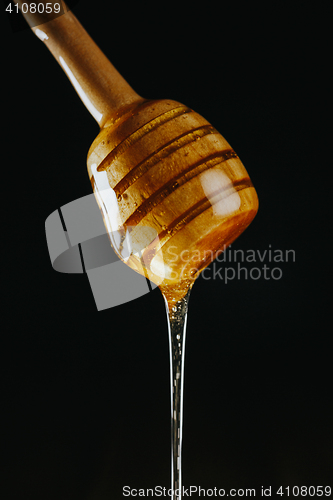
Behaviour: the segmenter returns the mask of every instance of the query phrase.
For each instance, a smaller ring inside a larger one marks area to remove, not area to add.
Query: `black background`
[[[296,261],[277,264],[265,262],[269,267],[281,266],[283,273],[281,280],[205,280],[200,277],[191,292],[186,353],[184,411],[183,474],[184,486],[197,485],[206,488],[246,488],[277,487],[332,484],[332,390],[330,300],[328,285],[330,268],[330,156],[323,155],[327,82],[325,12],[306,10],[287,10],[278,4],[265,8],[258,4],[207,2],[180,2],[150,5],[80,0],[73,9],[81,23],[139,95],[151,98],[170,98],[186,104],[204,116],[225,136],[242,160],[256,188],[260,204],[258,216],[232,247],[237,250],[295,249]],[[2,281],[2,395],[5,421],[2,428],[5,479],[0,486],[6,499],[104,500],[121,498],[124,485],[136,488],[170,487],[169,359],[166,319],[162,297],[158,289],[135,301],[98,313],[86,275],[57,274],[50,264],[44,230],[45,218],[60,206],[92,192],[86,170],[86,154],[99,129],[83,105],[59,66],[30,29],[13,31],[3,9],[2,24],[2,217],[3,238]]]

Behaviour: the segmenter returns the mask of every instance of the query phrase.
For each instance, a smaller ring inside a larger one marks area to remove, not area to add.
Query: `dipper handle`
[[[116,117],[130,106],[143,100],[130,86],[115,68],[88,34],[72,12],[68,9],[64,2],[50,2],[53,9],[51,13],[40,13],[31,6],[35,3],[31,0],[15,0],[29,25],[38,38],[42,40],[65,72],[86,107],[102,129],[108,120]],[[55,17],[55,5],[62,7],[64,13]],[[26,5],[22,12],[22,4]]]

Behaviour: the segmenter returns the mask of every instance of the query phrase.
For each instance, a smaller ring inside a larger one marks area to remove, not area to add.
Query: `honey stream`
[[[181,493],[182,487],[182,444],[183,422],[183,397],[184,375],[185,345],[188,307],[191,286],[181,299],[175,300],[171,300],[169,294],[171,290],[164,293],[161,289],[164,298],[168,321],[169,348],[170,360],[170,381],[171,403],[171,478],[172,500],[180,500],[182,497]]]

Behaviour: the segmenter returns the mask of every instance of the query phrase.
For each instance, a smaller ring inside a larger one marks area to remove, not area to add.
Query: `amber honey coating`
[[[95,194],[101,188],[99,179],[103,179],[102,185],[111,188],[113,199],[117,201],[118,216],[110,215],[109,221],[105,220],[109,208],[104,206],[103,216],[107,230],[118,231],[123,237],[118,239],[118,244],[113,240],[114,248],[121,258],[124,235],[128,230],[136,240],[140,252],[132,255],[125,262],[141,274],[145,274],[161,288],[178,285],[179,289],[188,288],[188,283],[215,258],[217,253],[234,241],[252,221],[258,209],[258,199],[248,174],[238,156],[227,142],[207,120],[189,108],[175,101],[167,100],[148,101],[142,100],[106,124],[91,146],[87,158],[88,171]]]

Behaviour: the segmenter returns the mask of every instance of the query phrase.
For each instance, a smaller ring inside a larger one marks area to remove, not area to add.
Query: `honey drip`
[[[171,417],[171,478],[172,500],[181,500],[182,476],[182,443],[184,360],[187,314],[190,291],[198,275],[218,254],[236,239],[252,220],[256,213],[258,205],[255,191],[246,171],[237,155],[217,131],[200,116],[176,102],[170,101],[145,101],[141,110],[139,124],[137,114],[141,107],[136,105],[132,115],[128,114],[126,119],[103,129],[93,144],[88,155],[88,168],[95,194],[103,215],[104,222],[114,249],[123,262],[158,285],[163,295],[167,314],[170,358]]]
[[[185,345],[186,329],[189,296],[191,288],[189,288],[186,294],[179,300],[169,300],[164,296],[168,320],[169,347],[170,361],[171,416],[171,478],[172,500],[181,500],[182,478],[182,463],[181,459],[182,449],[183,419],[183,396],[184,374]]]

